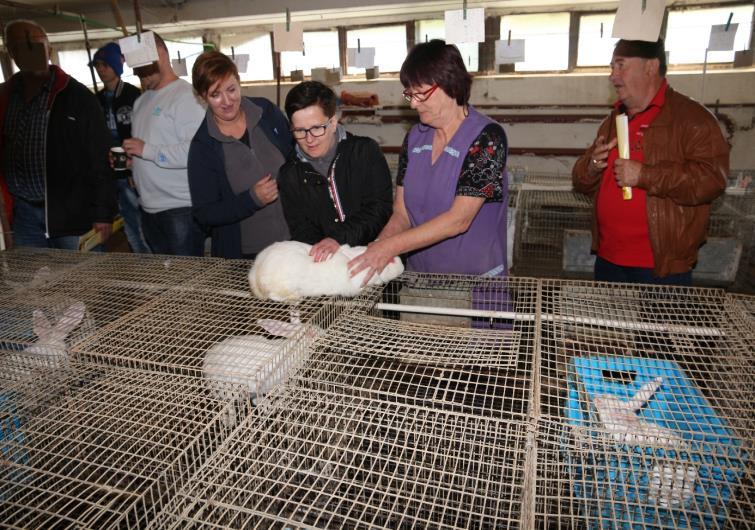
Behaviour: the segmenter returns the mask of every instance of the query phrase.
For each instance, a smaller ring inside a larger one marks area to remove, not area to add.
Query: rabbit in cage
[[[348,262],[365,251],[366,247],[352,247],[343,244],[337,253],[324,262],[315,262],[309,254],[312,245],[294,241],[276,242],[259,253],[249,273],[249,280],[252,291],[258,298],[279,301],[295,300],[310,296],[331,295],[356,296],[361,290],[366,270],[351,278],[348,268]],[[404,268],[400,260],[397,256],[379,275],[375,275],[369,280],[369,285],[378,285],[388,282],[402,273]]]
[[[295,346],[305,348],[323,332],[318,326],[300,323],[298,317],[292,316],[291,322],[268,319],[258,319],[257,323],[271,335],[278,337],[271,339],[261,335],[252,334],[229,337],[214,345],[206,352],[203,362],[203,374],[213,395],[221,401],[233,401],[237,396],[226,383],[231,383],[245,387],[245,394],[253,399],[280,383],[284,376],[288,359],[280,355],[286,340],[299,336],[302,343]]]
[[[676,455],[690,451],[688,444],[672,430],[657,424],[642,419],[636,414],[653,396],[663,383],[663,377],[657,377],[642,385],[630,400],[623,400],[611,395],[604,394],[593,398],[600,422],[613,439],[622,444],[648,446],[676,451]],[[676,458],[664,452],[653,465],[648,486],[648,500],[667,508],[679,506],[689,500],[693,494],[695,481],[697,477],[697,468],[682,461],[672,461]]]
[[[43,312],[37,308],[33,313],[33,330],[37,338],[36,342],[22,350],[23,364],[31,364],[31,367],[15,365],[11,367],[9,371],[12,379],[19,379],[28,377],[33,369],[45,367],[56,368],[66,366],[69,360],[69,353],[66,341],[69,335],[82,321],[86,312],[86,308],[84,303],[77,301],[65,309],[60,318],[54,323],[50,322]]]

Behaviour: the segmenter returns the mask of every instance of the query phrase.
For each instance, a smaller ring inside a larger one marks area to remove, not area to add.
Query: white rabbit
[[[23,350],[18,358],[21,362],[11,361],[10,374],[11,378],[15,380],[29,377],[34,369],[41,368],[54,368],[68,366],[69,352],[65,341],[68,336],[81,322],[87,310],[84,303],[77,301],[67,308],[57,322],[53,325],[39,308],[33,312],[33,330],[38,338],[36,342]]]
[[[636,414],[650,399],[661,386],[663,382],[663,377],[657,377],[640,387],[632,398],[626,401],[610,395],[600,395],[593,399],[601,423],[609,434],[620,444],[640,445],[675,450],[677,455],[681,452],[689,452],[690,446],[672,430],[657,424],[642,419]],[[673,462],[674,456],[658,456],[658,462],[653,465],[648,487],[648,501],[657,503],[666,508],[678,506],[691,498],[697,473],[696,468],[683,461]]]
[[[325,261],[317,263],[309,254],[312,245],[294,241],[287,241],[272,244],[259,253],[249,273],[249,280],[252,292],[259,298],[280,301],[296,300],[309,296],[331,295],[354,296],[360,293],[366,270],[351,278],[347,265],[349,261],[365,251],[366,247],[352,247],[343,244],[332,257]],[[379,275],[375,275],[369,280],[369,285],[377,285],[388,282],[402,273],[404,269],[400,259],[396,257]]]
[[[296,337],[301,333],[300,339],[304,342],[297,347],[305,348],[322,332],[318,327],[311,325],[302,325],[295,317],[291,323],[269,319],[260,319],[256,322],[270,334],[284,338],[269,339],[261,335],[252,334],[229,337],[211,347],[206,353],[203,362],[203,374],[210,389],[215,396],[222,401],[232,401],[237,397],[246,397],[255,399],[259,394],[263,394],[282,382],[288,370],[290,359],[281,355],[282,349],[289,339]],[[245,396],[240,396],[231,392],[229,386],[223,383],[232,383],[245,387]],[[235,424],[234,418],[229,418],[228,425]]]

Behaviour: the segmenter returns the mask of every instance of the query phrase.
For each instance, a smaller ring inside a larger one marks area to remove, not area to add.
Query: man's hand
[[[261,203],[265,205],[272,203],[278,198],[278,190],[276,181],[268,174],[256,183],[253,188],[253,192]]]
[[[611,142],[605,143],[603,136],[599,136],[595,142],[591,160],[588,165],[588,172],[594,176],[604,171],[607,166],[607,159],[610,152],[617,144],[617,140],[613,139]]]
[[[312,256],[315,262],[320,262],[328,260],[331,257],[339,250],[340,246],[338,242],[331,238],[326,238],[311,247],[309,255]]]
[[[616,159],[614,166],[614,171],[617,184],[620,187],[634,187],[638,184],[643,164],[635,160],[623,159]]]
[[[98,232],[101,236],[102,243],[106,242],[109,238],[112,232],[112,227],[111,223],[93,223],[93,229]]]
[[[135,156],[142,157],[145,143],[144,141],[138,138],[128,138],[123,141],[122,147],[129,157]]]

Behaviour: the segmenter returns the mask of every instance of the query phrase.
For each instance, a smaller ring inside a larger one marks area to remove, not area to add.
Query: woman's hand
[[[381,240],[370,243],[366,251],[348,262],[348,267],[351,278],[355,276],[364,270],[368,270],[362,283],[364,287],[373,276],[382,272],[385,267],[397,256],[390,248],[389,240]]]
[[[278,190],[276,181],[268,174],[256,183],[253,188],[253,193],[264,206],[273,202],[278,198]]]
[[[309,255],[312,256],[315,262],[321,262],[329,259],[339,250],[340,246],[338,242],[331,238],[326,238],[311,247]]]

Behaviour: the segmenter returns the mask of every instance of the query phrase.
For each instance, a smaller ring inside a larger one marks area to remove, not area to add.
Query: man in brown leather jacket
[[[691,271],[697,260],[698,249],[705,242],[711,202],[724,192],[729,166],[729,147],[714,116],[700,104],[673,90],[665,79],[666,65],[663,41],[654,42],[619,40],[613,53],[610,78],[619,98],[613,111],[600,126],[596,140],[576,162],[572,174],[574,189],[593,198],[592,250],[596,253],[595,280],[606,281],[691,285]],[[618,158],[615,117],[621,113],[628,114],[630,159]],[[631,200],[624,197],[622,187],[632,187]]]

